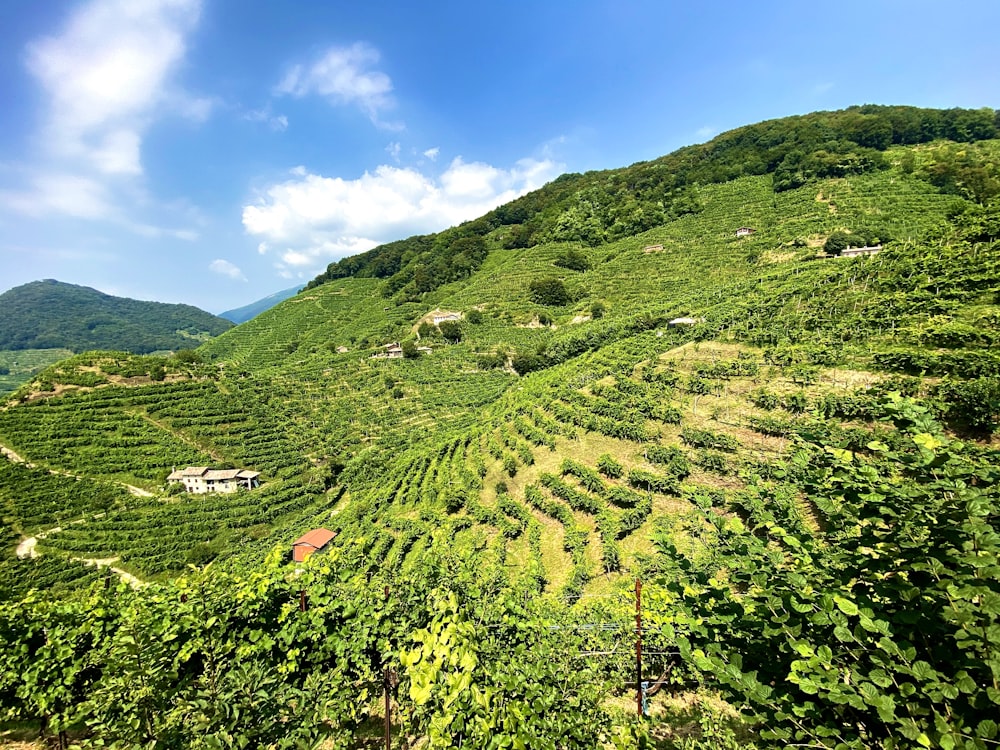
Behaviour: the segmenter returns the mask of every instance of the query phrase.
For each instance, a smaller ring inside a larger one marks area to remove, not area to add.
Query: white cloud
[[[40,88],[42,108],[36,148],[9,172],[16,176],[0,190],[0,206],[21,215],[46,219],[64,217],[113,223],[143,237],[172,237],[188,241],[198,234],[188,229],[158,227],[156,213],[183,214],[169,205],[162,205],[151,199],[142,180],[142,138],[154,121],[168,115],[195,121],[205,120],[214,104],[211,100],[192,96],[172,83],[186,52],[186,38],[198,22],[201,0],[92,0],[77,5],[59,29],[26,45],[24,63]]]
[[[44,134],[46,151],[52,157],[73,162],[84,169],[107,175],[134,175],[142,173],[140,154],[142,135],[157,110],[165,108],[192,119],[205,119],[210,103],[167,88],[168,79],[185,54],[185,35],[194,27],[200,12],[200,0],[94,0],[77,10],[60,34],[43,38],[29,45],[26,64],[48,96],[48,110]]]
[[[708,139],[714,135],[719,131],[713,126],[709,125],[705,125],[696,131],[696,136],[701,139]]]
[[[115,213],[108,191],[102,183],[96,180],[72,174],[60,173],[39,173],[31,177],[29,187],[15,191],[0,191],[0,200],[16,212],[33,217],[44,217],[56,214],[85,219],[110,219]]]
[[[209,264],[209,268],[212,272],[240,281],[247,281],[246,277],[241,269],[229,261],[222,259],[216,259]]]
[[[436,159],[440,152],[440,149],[437,147],[433,147],[423,152],[424,156],[432,161],[436,160]]]
[[[273,130],[280,132],[286,130],[288,126],[288,117],[282,114],[274,115],[269,104],[260,109],[244,112],[242,116],[244,120],[251,122],[263,123]]]
[[[398,142],[391,142],[385,149],[388,154],[392,157],[394,161],[398,163],[401,151],[401,144]]]
[[[310,66],[296,65],[291,68],[276,89],[276,93],[299,98],[313,94],[325,97],[336,104],[355,105],[362,109],[376,125],[388,129],[402,129],[402,124],[381,121],[381,114],[394,106],[392,81],[388,75],[372,68],[380,61],[380,54],[377,49],[365,43],[359,42],[347,47],[332,47]]]
[[[246,232],[260,239],[259,253],[278,252],[280,270],[314,268],[327,262],[361,252],[388,241],[441,230],[480,215],[544,184],[559,174],[562,167],[551,160],[524,159],[508,170],[477,162],[466,162],[457,157],[437,178],[412,169],[384,165],[353,180],[311,174],[299,167],[292,171],[292,179],[269,186],[254,204],[243,207],[243,222]]]

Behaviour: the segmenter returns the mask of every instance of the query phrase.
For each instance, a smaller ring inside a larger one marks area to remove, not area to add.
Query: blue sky
[[[566,172],[618,167],[658,156],[732,128],[770,118],[866,103],[948,107],[1000,107],[1000,4],[993,0],[944,2],[925,0],[844,0],[838,3],[611,0],[404,3],[378,0],[356,3],[283,0],[0,0],[0,291],[40,278],[54,278],[122,296],[193,304],[217,314],[309,280],[335,259],[411,234],[432,232],[477,216]]]

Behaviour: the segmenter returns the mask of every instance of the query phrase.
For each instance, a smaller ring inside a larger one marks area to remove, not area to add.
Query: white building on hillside
[[[259,486],[259,472],[239,469],[212,469],[208,467],[188,467],[182,470],[174,470],[167,478],[168,483],[175,484],[182,484],[187,492],[196,494],[217,493],[231,493],[241,488],[251,490]]]

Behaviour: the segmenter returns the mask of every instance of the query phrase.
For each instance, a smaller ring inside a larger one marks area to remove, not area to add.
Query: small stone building
[[[735,235],[737,238],[750,236],[754,234],[756,230],[754,228],[746,227],[741,227],[736,230]]]

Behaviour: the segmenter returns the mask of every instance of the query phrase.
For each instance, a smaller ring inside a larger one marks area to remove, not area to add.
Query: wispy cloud
[[[431,161],[435,161],[440,152],[440,147],[434,147],[428,149],[423,152],[423,155]]]
[[[248,281],[242,270],[237,266],[229,261],[222,259],[215,259],[209,265],[209,269],[213,272],[238,281]]]
[[[190,230],[157,228],[148,216],[160,207],[147,195],[143,179],[142,147],[145,134],[155,121],[170,116],[199,122],[209,116],[214,103],[208,98],[193,96],[176,85],[173,79],[185,56],[187,39],[199,20],[201,0],[92,0],[77,6],[57,30],[28,44],[23,58],[27,69],[40,88],[43,109],[37,142],[21,163],[10,167],[0,194],[5,209],[25,216],[49,219],[61,217],[109,222],[142,236],[172,236],[183,239],[194,235]]]
[[[717,128],[711,125],[706,125],[699,128],[695,133],[697,137],[703,140],[707,140],[718,132]]]
[[[185,54],[185,37],[198,21],[201,0],[95,0],[79,8],[59,34],[34,41],[27,50],[27,67],[48,96],[44,148],[51,157],[77,162],[80,166],[106,175],[133,175],[141,173],[141,139],[156,110],[162,108],[193,119],[204,119],[211,103],[167,87],[168,78]]]
[[[392,130],[402,129],[402,123],[383,121],[383,114],[395,106],[392,81],[388,75],[374,68],[381,59],[380,52],[369,44],[359,42],[346,47],[331,47],[315,61],[308,65],[298,64],[291,68],[276,88],[276,93],[300,98],[309,95],[323,96],[335,104],[357,106],[379,127]]]
[[[324,263],[370,249],[377,244],[412,235],[437,231],[476,217],[548,182],[562,171],[562,166],[551,160],[522,159],[509,170],[456,158],[437,178],[413,169],[384,165],[353,180],[311,174],[300,168],[292,170],[292,179],[272,185],[263,192],[254,204],[243,207],[243,224],[247,233],[261,239],[258,252],[277,254],[277,268],[287,276],[294,268],[306,274]]]
[[[82,219],[108,219],[114,216],[115,210],[108,190],[102,182],[84,176],[47,170],[30,176],[28,184],[12,190],[0,190],[0,199],[7,206],[18,213],[35,218],[58,215]]]
[[[260,123],[267,125],[272,130],[280,132],[287,130],[289,122],[287,116],[280,114],[275,114],[269,104],[259,109],[245,111],[242,115],[242,119],[249,122]]]

